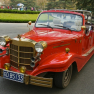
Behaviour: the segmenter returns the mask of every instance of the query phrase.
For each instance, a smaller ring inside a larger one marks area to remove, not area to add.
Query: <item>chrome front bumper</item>
[[[45,87],[52,88],[53,84],[53,78],[47,78],[35,76],[31,76],[31,75],[24,74],[24,82],[26,85],[31,84],[33,85]],[[0,69],[0,76],[3,77],[3,69]]]

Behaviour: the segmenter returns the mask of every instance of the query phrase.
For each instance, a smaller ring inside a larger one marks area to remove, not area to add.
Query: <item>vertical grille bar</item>
[[[18,69],[19,67],[19,45],[18,47]]]

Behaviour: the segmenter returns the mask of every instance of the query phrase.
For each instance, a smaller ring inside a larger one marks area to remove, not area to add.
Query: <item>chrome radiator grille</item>
[[[33,44],[29,42],[17,41],[12,41],[12,43],[10,45],[10,61],[11,65],[15,67],[15,68],[19,68],[21,66],[26,66],[27,70],[32,70],[31,66],[30,65],[31,61],[31,57],[33,57],[35,53],[34,49],[33,45],[34,46]]]

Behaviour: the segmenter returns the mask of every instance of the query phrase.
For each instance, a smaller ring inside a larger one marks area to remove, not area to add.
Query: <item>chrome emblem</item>
[[[20,41],[21,40],[21,36],[18,34],[17,39],[18,37]]]

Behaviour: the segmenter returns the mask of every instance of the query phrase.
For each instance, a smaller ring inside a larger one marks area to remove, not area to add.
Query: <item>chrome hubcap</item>
[[[65,72],[64,83],[67,83],[69,80],[69,71],[67,69]]]

